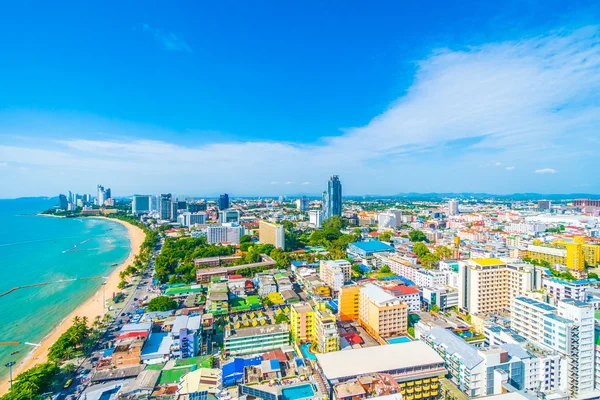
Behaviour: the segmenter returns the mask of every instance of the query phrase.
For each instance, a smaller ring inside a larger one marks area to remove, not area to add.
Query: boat
[[[110,265],[113,267],[118,266],[118,263],[114,263]]]

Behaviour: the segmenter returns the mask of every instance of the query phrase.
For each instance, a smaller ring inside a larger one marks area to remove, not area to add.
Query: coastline
[[[72,320],[76,316],[89,318],[90,323],[97,316],[102,316],[108,311],[104,308],[103,299],[103,290],[101,288],[81,304],[67,316],[50,332],[41,341],[41,346],[34,349],[23,359],[13,367],[13,379],[20,373],[46,361],[49,348],[55,343],[62,333],[64,333],[71,325]],[[116,222],[126,227],[130,240],[131,250],[126,260],[112,270],[109,275],[104,290],[106,293],[110,293],[119,291],[118,286],[120,280],[119,273],[129,265],[133,263],[135,256],[140,253],[142,244],[145,239],[145,234],[143,230],[127,222],[116,219],[95,216],[85,218],[98,218]],[[5,394],[9,388],[9,377],[5,375],[0,382],[0,394]]]

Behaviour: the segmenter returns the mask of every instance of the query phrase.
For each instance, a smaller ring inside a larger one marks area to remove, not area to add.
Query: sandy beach
[[[75,316],[84,317],[88,317],[90,322],[94,320],[96,316],[103,316],[107,310],[104,308],[103,299],[103,290],[98,290],[93,296],[88,299],[66,317],[42,340],[41,345],[34,350],[25,358],[13,367],[13,378],[22,372],[46,361],[49,347],[71,326],[72,321]],[[112,271],[106,283],[105,291],[108,297],[110,293],[119,291],[118,286],[120,280],[119,273],[127,266],[133,263],[135,256],[140,253],[141,246],[145,238],[144,232],[139,228],[129,223],[115,219],[102,217],[92,217],[95,218],[101,218],[120,223],[126,227],[130,238],[131,246],[131,251],[127,259]],[[0,383],[0,394],[6,393],[9,388],[9,377],[5,376]]]

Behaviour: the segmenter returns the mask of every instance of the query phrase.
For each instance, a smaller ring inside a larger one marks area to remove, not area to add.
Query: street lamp
[[[16,363],[13,361],[11,361],[6,364],[5,363],[5,367],[9,368],[9,374],[10,390],[12,390],[12,385],[13,381],[12,376],[12,368]]]

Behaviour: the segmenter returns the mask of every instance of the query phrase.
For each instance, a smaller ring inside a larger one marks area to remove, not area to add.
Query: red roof
[[[269,360],[276,359],[280,362],[283,363],[287,361],[287,359],[285,355],[282,350],[278,349],[263,354],[263,359],[265,360]]]
[[[133,338],[142,337],[146,338],[148,336],[148,332],[146,331],[132,331],[123,334],[116,338],[116,340],[121,340],[129,338]]]
[[[343,336],[351,345],[358,344],[363,344],[364,342],[362,338],[357,333],[351,332],[353,333],[349,333]]]
[[[233,274],[235,275],[229,275],[229,279],[239,279],[243,278],[243,276],[238,274]]]
[[[418,294],[419,290],[417,288],[401,285],[400,286],[388,287],[387,289],[392,292],[397,296],[414,294]]]
[[[368,236],[375,237],[379,236],[381,234],[378,232],[370,232],[369,231]]]

